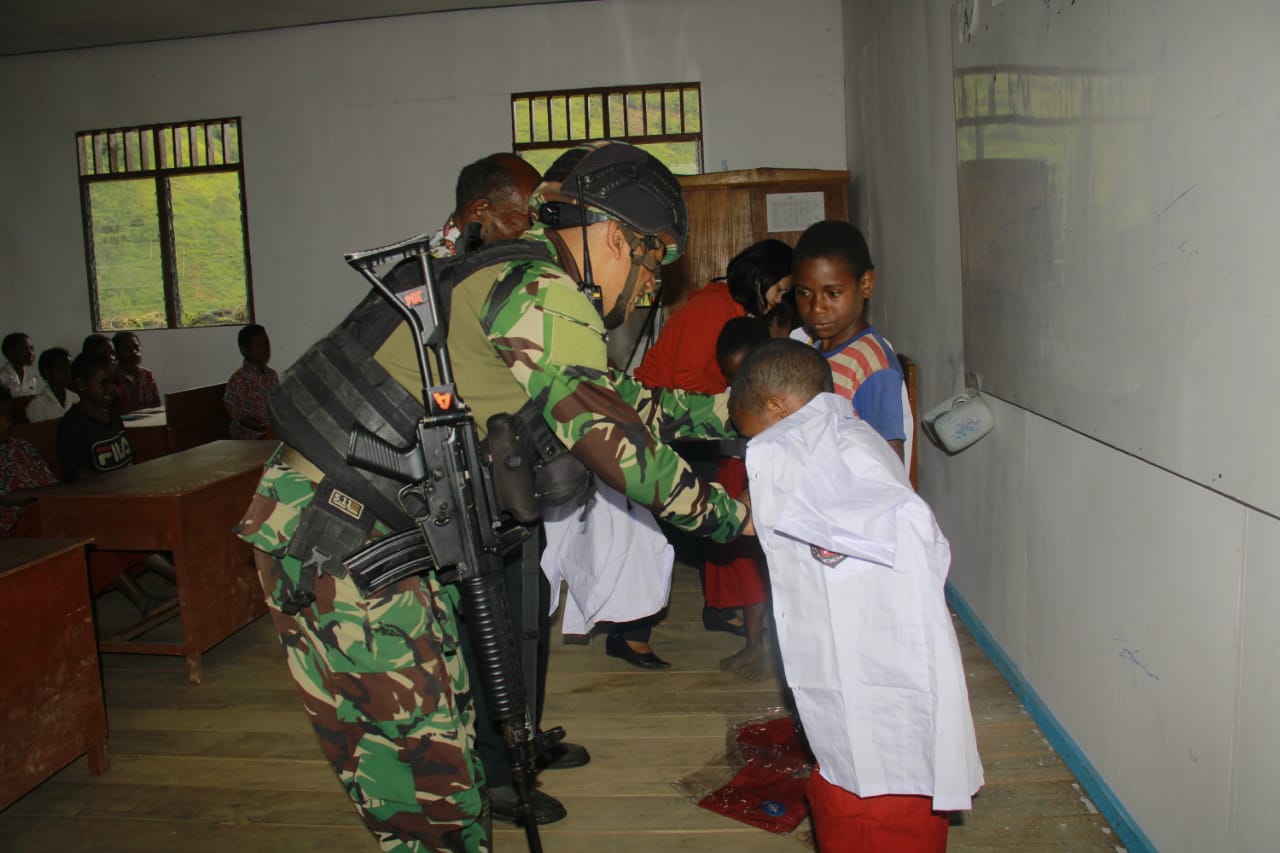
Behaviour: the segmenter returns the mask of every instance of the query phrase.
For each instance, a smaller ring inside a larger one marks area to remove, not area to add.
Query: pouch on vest
[[[594,476],[584,463],[570,452],[547,425],[537,405],[531,400],[514,414],[501,413],[490,418],[487,424],[495,491],[501,508],[522,524],[541,518],[543,508],[571,503],[584,505],[594,491]]]

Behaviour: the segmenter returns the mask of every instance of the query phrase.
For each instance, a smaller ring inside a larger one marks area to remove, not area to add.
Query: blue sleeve
[[[893,369],[883,369],[869,375],[854,393],[853,404],[858,415],[888,441],[905,440],[902,400],[902,375]]]

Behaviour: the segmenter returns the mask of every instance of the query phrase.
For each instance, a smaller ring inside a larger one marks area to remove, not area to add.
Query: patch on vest
[[[837,565],[845,559],[846,555],[837,552],[824,549],[816,545],[810,545],[811,557],[829,567],[833,567]]]
[[[364,513],[364,504],[344,493],[335,489],[330,492],[328,500],[329,505],[353,519],[358,521]]]

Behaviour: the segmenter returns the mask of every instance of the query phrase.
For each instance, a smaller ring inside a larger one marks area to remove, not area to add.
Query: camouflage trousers
[[[306,505],[314,485],[285,466],[269,466],[239,533],[256,547],[255,560],[270,614],[287,656],[288,665],[324,753],[365,822],[385,851],[490,851],[484,808],[483,771],[474,751],[474,712],[457,630],[457,591],[427,576],[407,577],[365,600],[350,579],[321,574],[314,581],[315,602],[291,616],[279,606],[300,583],[302,565],[298,559],[281,553],[296,523],[294,510]]]

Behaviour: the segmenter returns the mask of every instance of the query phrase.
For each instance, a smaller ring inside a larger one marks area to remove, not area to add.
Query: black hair
[[[47,376],[47,374],[60,359],[70,359],[70,354],[65,348],[59,347],[54,347],[45,350],[40,354],[37,365],[39,371],[42,376]]]
[[[795,247],[794,262],[797,267],[804,260],[819,258],[840,260],[856,280],[874,268],[867,243],[861,231],[850,223],[838,220],[827,220],[813,224],[803,232]]]
[[[96,333],[86,336],[82,343],[81,352],[96,352],[97,348],[105,344],[109,346],[113,346],[110,338],[105,335]]]
[[[778,304],[766,315],[765,320],[771,327],[776,324],[785,325],[788,332],[800,327],[801,323],[796,302],[796,296],[794,287],[783,294]]]
[[[110,359],[100,353],[94,352],[81,352],[71,363],[71,375],[74,380],[88,380],[95,370],[100,369],[110,371],[112,367]]]
[[[11,392],[7,386],[0,385],[0,402],[12,401],[13,397]]]
[[[722,363],[736,353],[747,353],[770,339],[769,329],[766,321],[756,317],[739,317],[728,320],[716,340],[715,355],[718,361]]]
[[[751,314],[756,315],[764,311],[764,293],[781,279],[792,273],[793,251],[789,245],[777,239],[767,239],[755,243],[739,253],[729,262],[725,276],[730,294],[734,300]]]
[[[265,327],[259,324],[248,324],[239,331],[237,338],[239,349],[243,352],[247,347],[255,335],[260,333],[266,335]]]
[[[137,335],[131,331],[118,331],[112,336],[111,341],[117,352],[125,342],[131,338],[137,339]]]
[[[461,213],[471,202],[486,198],[492,199],[515,192],[517,188],[510,166],[512,157],[519,159],[517,155],[505,152],[492,154],[468,165],[460,171],[455,190],[455,213]]]
[[[750,352],[740,368],[732,386],[729,406],[731,413],[762,411],[768,397],[790,392],[805,397],[806,403],[819,393],[833,391],[832,373],[826,359],[810,346],[795,340],[778,338],[767,341]]]
[[[22,339],[30,339],[26,333],[18,332],[14,332],[5,336],[2,343],[0,343],[0,351],[7,355],[13,347],[20,343]]]

